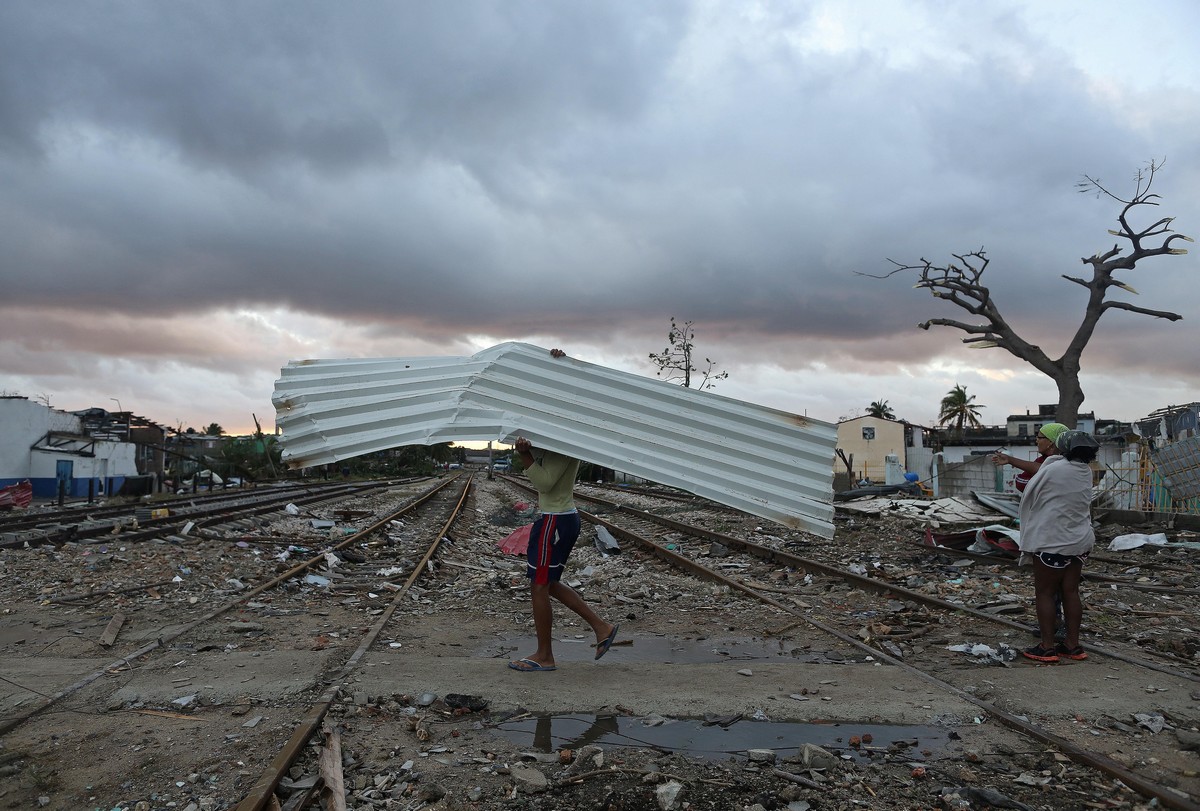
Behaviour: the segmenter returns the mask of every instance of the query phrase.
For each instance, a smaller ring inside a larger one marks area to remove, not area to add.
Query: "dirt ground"
[[[795,617],[664,569],[634,551],[606,557],[581,541],[567,577],[602,615],[620,626],[616,646],[596,662],[590,628],[560,607],[555,614],[555,672],[523,673],[506,665],[535,649],[523,560],[502,554],[495,545],[523,520],[512,507],[520,498],[500,483],[479,483],[473,518],[443,553],[437,575],[400,607],[381,642],[362,658],[327,715],[325,745],[338,744],[349,809],[669,809],[1038,808],[1151,808],[1151,804],[1106,775],[1077,766],[1050,748],[1014,734],[977,707],[835,639],[798,627],[772,634]],[[331,627],[333,611],[318,609],[292,620],[296,637],[324,639],[322,646],[297,644],[282,634],[239,647],[249,616],[219,619],[200,645],[183,646],[130,667],[118,667],[37,722],[5,735],[0,752],[0,808],[210,810],[235,807],[317,696],[336,683],[335,666],[356,645],[366,625]],[[1162,677],[1130,684],[1127,707],[1098,706],[1092,687],[1117,669],[1097,660],[1051,667],[963,665],[968,692],[1037,694],[1046,718],[1089,726],[1087,720],[1137,709],[1157,683],[1177,717],[1200,718],[1200,693]],[[112,661],[92,644],[113,608],[49,612],[30,599],[8,602],[0,624],[0,645],[55,645],[53,658],[5,657],[4,679],[58,690]],[[287,791],[301,791],[317,770],[318,739],[293,766]],[[1127,734],[1127,765],[1137,769],[1143,731],[1114,732],[1091,724],[1091,735]],[[878,522],[860,521],[838,533],[864,533],[866,541],[882,534]],[[1181,770],[1200,768],[1196,752],[1180,750]],[[10,577],[21,574],[14,554],[6,558]],[[1024,644],[1002,628],[995,639]]]

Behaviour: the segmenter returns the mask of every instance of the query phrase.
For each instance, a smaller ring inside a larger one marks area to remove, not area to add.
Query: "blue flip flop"
[[[529,658],[523,658],[509,662],[508,667],[521,672],[540,672],[553,671],[557,669],[555,665],[543,665]]]
[[[596,644],[596,653],[594,658],[597,660],[606,654],[614,642],[620,625],[614,625],[609,635],[602,641]]]

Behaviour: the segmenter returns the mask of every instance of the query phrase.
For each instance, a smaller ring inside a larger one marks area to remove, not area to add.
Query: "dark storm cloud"
[[[229,171],[254,171],[293,160],[327,173],[374,166],[393,160],[424,160],[430,151],[455,153],[481,143],[538,146],[543,132],[583,125],[594,119],[620,119],[638,110],[643,85],[669,58],[678,23],[669,4],[629,14],[604,7],[564,7],[549,16],[538,3],[457,3],[450,7],[433,4],[277,2],[247,4],[195,2],[74,3],[69,6],[19,2],[6,5],[1,15],[5,69],[3,131],[10,142],[46,153],[45,126],[94,124],[120,137],[153,139],[185,160]]]
[[[894,33],[873,18],[895,10],[833,6],[848,17],[840,32],[820,4],[786,5],[459,3],[12,3],[0,5],[0,276],[9,306],[63,312],[164,319],[242,307],[277,307],[435,344],[473,334],[518,337],[539,331],[657,347],[669,315],[696,319],[727,356],[769,349],[786,366],[911,364],[954,347],[958,333],[918,334],[917,321],[964,314],[912,289],[913,275],[871,279],[892,269],[887,259],[936,262],[984,246],[992,260],[986,282],[1019,332],[1056,353],[1078,321],[1084,291],[1060,277],[1084,272],[1079,258],[1110,247],[1119,204],[1076,194],[1073,185],[1086,172],[1129,194],[1135,168],[1165,155],[1162,215],[1179,215],[1179,230],[1200,236],[1196,200],[1200,106],[1191,79],[1174,88],[1116,88],[1092,75],[1009,3],[992,9],[912,3],[912,19]],[[1195,344],[1196,328],[1110,312],[1088,359],[1098,365],[1172,363],[1153,350],[1164,334]],[[1129,280],[1142,295],[1116,294],[1144,307],[1195,311],[1193,257],[1152,259]],[[60,329],[63,350],[130,352],[129,335],[89,320],[94,329]],[[189,354],[167,339],[146,350],[169,358]]]

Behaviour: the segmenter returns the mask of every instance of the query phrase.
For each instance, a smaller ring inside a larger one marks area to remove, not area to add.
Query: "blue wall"
[[[58,498],[56,477],[28,479],[32,485],[34,499],[53,500]],[[66,497],[71,499],[86,498],[88,494],[89,478],[72,478]],[[125,476],[117,476],[108,478],[107,483],[111,488],[112,492],[119,492],[125,480]],[[23,478],[0,478],[0,488],[27,480]],[[93,493],[96,497],[100,497],[102,480],[98,478],[93,478]]]

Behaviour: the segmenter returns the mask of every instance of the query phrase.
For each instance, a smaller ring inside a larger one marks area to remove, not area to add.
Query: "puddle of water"
[[[744,638],[710,638],[702,640],[640,635],[636,636],[619,636],[609,655],[615,660],[638,663],[700,664],[733,661],[771,660],[818,664],[851,664],[865,660],[861,654],[799,649],[785,641]],[[594,640],[590,634],[584,639],[558,638],[554,640],[555,661],[562,662],[593,660]],[[532,637],[519,637],[505,641],[505,648],[512,653],[527,652],[536,649],[536,639]],[[495,645],[475,652],[480,656],[493,657],[497,655]]]
[[[808,723],[741,720],[726,727],[715,724],[707,725],[700,719],[647,719],[625,716],[577,714],[547,714],[502,721],[492,727],[493,731],[516,745],[545,753],[592,744],[643,748],[684,754],[708,760],[723,760],[745,754],[748,749],[772,749],[782,756],[789,756],[808,742],[839,755],[847,754],[855,761],[863,762],[895,745],[910,750],[912,759],[923,760],[923,750],[940,751],[949,743],[950,729],[932,726],[843,723]],[[857,746],[850,745],[853,735],[868,741]]]

